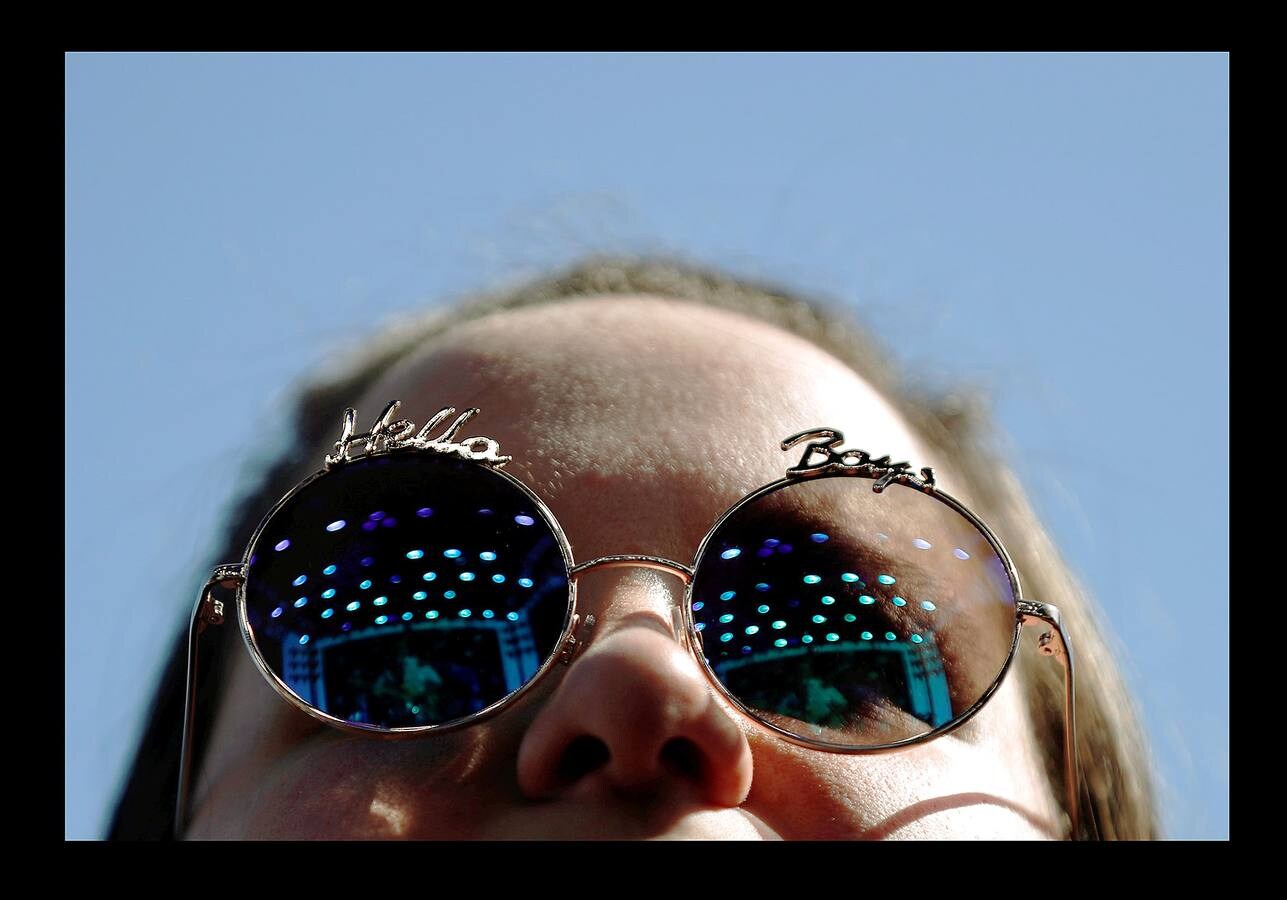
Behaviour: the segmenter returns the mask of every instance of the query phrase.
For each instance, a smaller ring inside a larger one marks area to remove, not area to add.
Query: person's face
[[[577,612],[597,617],[588,645],[570,666],[554,666],[531,690],[490,718],[468,728],[412,740],[387,740],[340,732],[291,707],[267,684],[245,652],[239,652],[198,784],[189,837],[362,838],[1041,838],[1058,836],[1058,814],[1031,731],[1017,667],[980,713],[952,734],[899,752],[849,756],[795,746],[758,725],[718,696],[672,631],[672,610],[684,597],[679,579],[647,569],[597,569],[580,578]],[[781,438],[823,425],[843,430],[848,445],[938,468],[940,482],[952,491],[950,460],[935,459],[868,383],[815,345],[775,327],[726,312],[652,297],[579,300],[509,312],[460,325],[384,376],[358,404],[363,425],[392,398],[405,401],[399,415],[423,423],[443,406],[482,408],[467,430],[494,438],[513,459],[506,468],[544,499],[565,531],[578,562],[613,554],[646,554],[690,563],[704,534],[724,510],[752,490],[783,475],[800,451],[781,452]]]

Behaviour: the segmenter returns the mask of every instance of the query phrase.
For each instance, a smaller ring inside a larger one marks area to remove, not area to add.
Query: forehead
[[[822,425],[843,430],[847,445],[913,462],[915,467],[932,463],[906,423],[873,387],[845,365],[805,339],[770,324],[737,313],[659,297],[592,297],[497,313],[447,330],[381,378],[360,402],[363,420],[394,398],[404,401],[399,414],[423,423],[443,406],[481,408],[459,437],[482,435],[499,440],[501,452],[514,457],[505,469],[533,488],[549,505],[565,529],[579,559],[607,553],[642,552],[690,560],[699,539],[723,510],[758,486],[781,477],[802,450],[781,451],[781,438]]]

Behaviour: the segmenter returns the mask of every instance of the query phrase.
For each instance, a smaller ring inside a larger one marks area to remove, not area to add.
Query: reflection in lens
[[[732,696],[763,720],[803,738],[853,747],[896,743],[917,737],[957,720],[980,700],[1005,668],[1016,634],[1015,595],[1004,562],[981,531],[944,501],[911,487],[895,484],[876,495],[870,479],[843,475],[795,481],[755,498],[724,521],[703,548],[692,587],[693,617],[711,671]]]
[[[306,486],[273,515],[255,543],[275,551],[252,555],[246,590],[246,614],[254,643],[269,668],[302,700],[338,719],[383,728],[440,725],[480,711],[527,684],[555,650],[567,620],[569,596],[565,561],[557,536],[533,501],[509,480],[479,464],[426,453],[406,452],[348,462]],[[345,527],[347,523],[377,524],[373,529]]]

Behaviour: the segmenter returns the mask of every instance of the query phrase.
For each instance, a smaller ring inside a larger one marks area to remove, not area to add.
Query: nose
[[[752,755],[744,734],[717,700],[698,663],[673,632],[669,607],[676,601],[657,578],[642,581],[618,577],[593,580],[602,593],[587,590],[587,579],[578,583],[578,609],[593,610],[597,620],[586,647],[572,662],[557,688],[529,726],[521,742],[518,757],[518,783],[525,796],[534,799],[568,799],[606,792],[628,798],[660,798],[666,794],[688,793],[711,805],[734,807],[745,801],[752,780]]]

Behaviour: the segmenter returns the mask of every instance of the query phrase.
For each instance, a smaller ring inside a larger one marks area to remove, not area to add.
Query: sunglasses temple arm
[[[1043,655],[1057,657],[1063,662],[1064,672],[1064,777],[1067,802],[1071,823],[1071,838],[1076,840],[1080,830],[1079,802],[1080,798],[1079,771],[1076,742],[1074,657],[1070,639],[1062,625],[1059,609],[1053,605],[1021,600],[1022,624],[1048,629],[1038,637],[1038,648]]]
[[[213,596],[213,588],[220,587],[232,590],[240,585],[243,576],[236,571],[240,567],[220,566],[203,587],[194,608],[188,632],[188,653],[184,708],[184,717],[179,771],[176,795],[174,823],[174,839],[180,840],[186,827],[189,800],[195,713],[197,700],[199,638],[209,625],[221,625],[224,620],[224,603]]]

